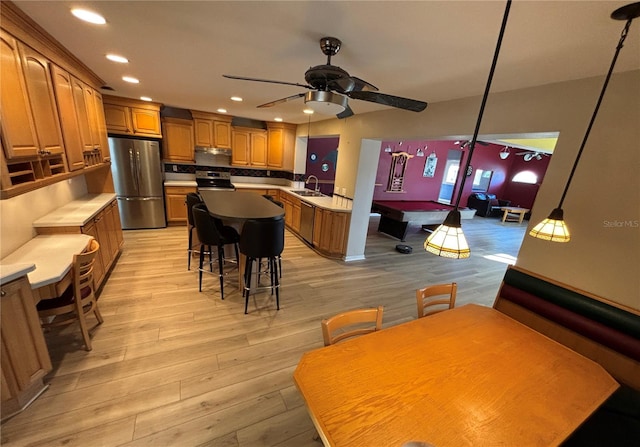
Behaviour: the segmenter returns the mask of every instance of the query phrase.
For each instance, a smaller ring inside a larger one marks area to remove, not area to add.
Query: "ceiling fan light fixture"
[[[305,94],[304,100],[307,107],[318,113],[328,115],[336,115],[344,111],[347,107],[348,100],[346,96],[326,91],[310,91]]]

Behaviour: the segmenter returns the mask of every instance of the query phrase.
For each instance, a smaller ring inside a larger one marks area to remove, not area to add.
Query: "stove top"
[[[206,189],[231,190],[236,189],[230,180],[230,173],[222,171],[209,170],[207,171],[196,171],[196,182],[199,190]]]

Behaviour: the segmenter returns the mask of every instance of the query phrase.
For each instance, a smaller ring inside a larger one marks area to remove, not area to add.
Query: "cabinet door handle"
[[[6,296],[6,294],[5,290],[1,290],[0,292],[0,296],[2,297]]]

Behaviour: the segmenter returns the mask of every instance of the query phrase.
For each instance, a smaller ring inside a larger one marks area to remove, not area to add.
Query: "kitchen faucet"
[[[319,191],[318,179],[317,176],[313,175],[309,175],[306,180],[305,183],[305,184],[309,184],[309,183],[312,178],[315,179],[315,190],[316,192]]]

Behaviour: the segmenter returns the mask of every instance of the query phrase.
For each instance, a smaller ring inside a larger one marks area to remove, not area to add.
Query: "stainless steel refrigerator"
[[[111,159],[111,167],[120,215],[123,229],[161,228],[166,226],[163,192],[163,177],[160,146],[157,141],[109,137],[109,144]]]

